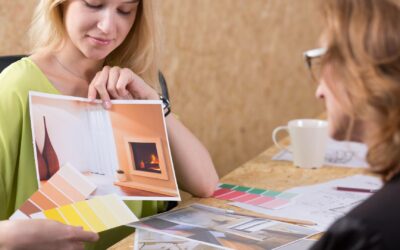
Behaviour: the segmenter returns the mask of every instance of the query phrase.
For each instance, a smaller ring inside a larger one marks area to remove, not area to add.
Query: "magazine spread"
[[[229,249],[274,249],[313,235],[320,232],[319,231],[305,227],[266,219],[253,216],[231,213],[230,211],[199,204],[193,204],[187,207],[146,218],[140,221],[129,224],[130,226],[155,233],[167,235],[187,241],[193,241],[216,248]]]
[[[115,194],[126,200],[180,200],[179,193],[170,151],[161,101],[139,100],[113,100],[111,109],[105,110],[99,100],[92,102],[85,98],[73,97],[40,93],[36,92],[30,92],[30,109],[33,143],[39,187],[44,184],[61,168],[66,165],[72,166],[81,173],[97,187],[91,196]]]
[[[135,231],[134,249],[147,250],[172,249],[183,249],[206,250],[214,250],[227,249],[225,248],[221,248],[219,247],[206,245],[199,242],[188,239],[180,238],[164,234],[160,234],[153,231],[150,231],[139,229]]]

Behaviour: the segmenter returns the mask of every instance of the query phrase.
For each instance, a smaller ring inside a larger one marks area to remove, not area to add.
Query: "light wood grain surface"
[[[317,169],[304,169],[293,166],[292,162],[282,161],[271,161],[272,157],[279,151],[276,147],[271,147],[253,159],[244,164],[221,179],[221,182],[253,187],[276,190],[281,191],[298,186],[315,184],[325,182],[330,180],[358,174],[368,174],[367,169],[353,168],[346,168],[327,166]],[[217,207],[235,210],[241,212],[257,215],[257,214],[225,204],[228,202],[212,198],[203,199],[191,197],[182,202],[178,207],[183,207],[195,202]],[[132,234],[109,249],[115,250],[124,249],[133,249],[133,235]],[[287,143],[287,139],[284,141]],[[319,236],[313,237],[318,238]]]

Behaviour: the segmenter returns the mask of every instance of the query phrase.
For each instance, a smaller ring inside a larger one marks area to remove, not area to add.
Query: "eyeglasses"
[[[321,60],[322,56],[326,53],[327,49],[325,48],[319,48],[315,49],[309,50],[303,53],[304,58],[307,66],[314,81],[318,82],[321,76]]]

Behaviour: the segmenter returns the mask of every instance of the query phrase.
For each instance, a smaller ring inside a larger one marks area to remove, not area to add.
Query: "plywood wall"
[[[315,86],[311,83],[302,59],[302,51],[315,47],[321,28],[317,8],[317,0],[155,0],[160,4],[165,31],[165,51],[163,71],[167,79],[172,99],[173,111],[177,113],[182,121],[196,134],[209,150],[221,176],[255,156],[271,145],[271,133],[274,127],[286,123],[289,119],[316,116],[322,111],[322,106],[314,97]],[[36,1],[32,0],[0,0],[0,34],[1,40],[0,55],[9,54],[26,53],[27,49],[23,38],[29,22],[31,13]]]

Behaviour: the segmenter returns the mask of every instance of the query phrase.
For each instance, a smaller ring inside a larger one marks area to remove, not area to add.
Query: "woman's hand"
[[[99,237],[96,233],[84,231],[82,228],[65,225],[55,221],[39,219],[33,219],[31,220],[24,220],[2,221],[0,223],[0,249],[39,249],[43,250],[50,249],[84,249],[84,242],[93,242],[97,241]]]
[[[89,86],[88,94],[88,98],[92,100],[96,99],[98,95],[103,102],[103,106],[110,109],[111,105],[110,99],[135,99],[144,100],[159,99],[157,92],[151,87],[141,78],[129,69],[125,68],[113,67],[105,66],[102,70],[97,73],[92,81]]]

